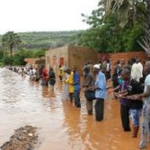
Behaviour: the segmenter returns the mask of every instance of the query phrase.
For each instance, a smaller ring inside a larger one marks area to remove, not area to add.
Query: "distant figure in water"
[[[48,72],[45,66],[44,67],[42,71],[42,85],[44,86],[48,86]]]
[[[74,94],[75,106],[77,107],[81,107],[80,96],[80,76],[78,72],[76,67],[72,67],[72,70],[74,74],[73,75],[73,80],[74,90]]]
[[[24,77],[24,69],[22,68],[21,67],[18,71],[19,74],[23,77]]]
[[[50,91],[54,92],[52,91],[54,91],[54,86],[56,82],[55,72],[54,71],[52,67],[50,67],[49,72],[49,77]]]
[[[61,82],[63,78],[63,72],[64,74],[62,66],[60,64],[59,67],[59,77]]]
[[[68,71],[69,75],[70,74],[69,78],[66,79],[66,83],[70,84],[69,85],[69,94],[70,102],[72,103],[73,102],[74,92],[73,79],[73,74],[74,76],[73,70],[72,72],[69,68]]]
[[[63,77],[63,81],[62,79],[63,83],[63,87],[62,96],[62,100],[69,100],[69,85],[66,81],[69,77],[70,75],[69,68],[65,67],[63,69],[64,74]]]

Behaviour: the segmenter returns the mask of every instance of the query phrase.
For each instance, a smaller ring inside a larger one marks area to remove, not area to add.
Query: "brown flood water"
[[[119,111],[119,102],[110,98],[105,101],[105,119],[101,122],[96,122],[94,116],[88,116],[86,112],[85,101],[84,96],[81,96],[82,105],[81,109],[75,107],[68,101],[61,101],[61,94],[62,86],[60,82],[56,85],[54,94],[50,93],[49,89],[45,87],[41,87],[39,83],[30,82],[28,77],[24,78],[17,74],[13,72],[6,69],[0,69],[0,135],[0,145],[9,140],[10,136],[14,133],[14,129],[16,129],[26,125],[31,125],[35,126],[39,128],[39,136],[41,143],[35,150],[137,150],[140,139],[140,132],[137,139],[133,139],[131,136],[131,132],[126,133],[122,131],[120,120]]]

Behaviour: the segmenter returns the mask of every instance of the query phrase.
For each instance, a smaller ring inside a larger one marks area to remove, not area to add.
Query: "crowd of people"
[[[9,67],[9,69],[14,71],[15,72],[19,74],[23,77],[26,75],[29,75],[30,80],[33,81],[37,81],[35,82],[41,81],[41,85],[44,86],[52,85],[51,86],[52,91],[53,89],[54,84],[55,86],[56,79],[54,71],[52,67],[49,68],[49,73],[47,70],[45,66],[41,65],[40,67]]]
[[[135,138],[137,137],[140,125],[140,117],[142,114],[141,135],[141,139],[140,146],[141,149],[146,147],[148,141],[150,141],[150,61],[146,62],[144,67],[139,58],[133,58],[127,62],[123,61],[125,60],[116,61],[114,66],[114,70],[111,70],[111,63],[109,60],[101,62],[101,61],[94,65],[90,62],[86,62],[82,69],[83,71],[84,80],[81,84],[79,72],[76,67],[69,68],[68,66],[59,66],[59,82],[63,83],[62,94],[62,100],[67,100],[74,104],[77,108],[81,108],[80,93],[82,87],[83,89],[86,101],[86,106],[88,115],[92,115],[95,109],[95,121],[102,121],[104,118],[104,101],[109,94],[113,93],[115,99],[118,99],[120,103],[120,116],[123,130],[126,132],[131,131],[130,122],[131,117],[132,129],[132,137]],[[54,91],[54,87],[56,82],[56,75],[52,67],[49,68],[49,72],[43,65],[42,67],[33,69],[34,68],[28,68],[30,69],[24,68],[19,69],[11,68],[11,69],[23,75],[24,73],[29,75],[31,80],[37,81],[41,80],[41,86],[48,86],[49,84],[51,90]],[[107,87],[107,80],[112,81],[112,86]],[[147,140],[147,134],[149,135]]]
[[[114,89],[113,87],[114,96],[120,100],[120,113],[122,125],[124,131],[131,131],[130,124],[130,117],[131,119],[133,132],[132,136],[133,138],[137,137],[138,131],[139,131],[140,121],[140,116],[142,116],[141,133],[141,139],[139,147],[141,149],[146,148],[147,143],[150,141],[150,86],[150,61],[149,61],[145,63],[144,68],[139,58],[132,58],[132,59],[127,62],[129,63],[125,63],[122,59],[120,62],[116,61],[114,69],[114,73],[112,78],[113,84]]]

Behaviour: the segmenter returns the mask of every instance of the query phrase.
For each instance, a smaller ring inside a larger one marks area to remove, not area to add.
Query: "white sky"
[[[85,29],[89,28],[89,27],[86,23],[82,22],[81,12],[82,13],[87,14],[89,15],[93,9],[97,8],[97,3],[98,5],[99,0],[0,0],[0,34],[3,34],[9,31],[19,32],[38,31],[62,31]]]

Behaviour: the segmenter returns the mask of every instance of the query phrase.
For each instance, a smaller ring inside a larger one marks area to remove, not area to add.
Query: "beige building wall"
[[[58,74],[59,70],[59,65],[64,61],[63,65],[65,65],[71,68],[73,67],[71,66],[76,66],[81,76],[82,74],[82,69],[85,62],[90,61],[94,64],[97,63],[98,59],[97,51],[86,48],[74,46],[66,46],[64,47],[53,49],[51,49],[46,52],[46,65],[47,69],[51,66],[53,67],[56,74]]]
[[[90,61],[91,61],[92,64],[94,64],[98,62],[98,56],[96,51],[91,49],[81,47],[73,46],[69,46],[69,67],[76,66],[81,76],[82,75],[83,75],[82,69],[85,62]]]
[[[56,74],[57,73],[59,72],[59,66],[60,64],[68,66],[68,46],[66,46],[62,47],[53,49],[48,49],[50,50],[46,51],[46,66],[48,70],[50,66],[52,66]]]

